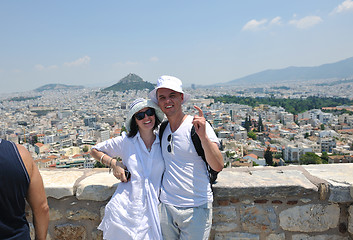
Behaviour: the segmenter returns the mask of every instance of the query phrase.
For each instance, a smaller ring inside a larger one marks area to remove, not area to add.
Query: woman
[[[129,133],[100,143],[93,147],[91,154],[95,159],[112,168],[114,175],[121,181],[111,199],[106,206],[105,211],[105,215],[98,229],[103,230],[103,239],[162,239],[158,212],[159,196],[161,180],[164,169],[164,162],[162,156],[159,142],[159,138],[155,136],[155,130],[163,119],[163,113],[156,104],[151,101],[140,98],[134,101],[131,105],[126,121],[126,127]],[[131,174],[131,179],[125,172],[126,168]],[[117,160],[117,156],[122,159],[122,164]]]

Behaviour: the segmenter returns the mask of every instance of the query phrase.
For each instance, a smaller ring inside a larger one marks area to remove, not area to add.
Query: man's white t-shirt
[[[189,115],[174,133],[171,132],[169,122],[163,134],[162,145],[162,154],[165,161],[165,171],[163,177],[160,198],[161,202],[171,205],[181,207],[196,207],[213,201],[213,195],[205,162],[197,153],[191,138],[191,132],[193,117]],[[206,125],[206,134],[212,142],[219,144],[218,138],[208,122]],[[170,145],[172,152],[167,152],[168,145]],[[168,143],[168,136],[171,135],[170,141]]]

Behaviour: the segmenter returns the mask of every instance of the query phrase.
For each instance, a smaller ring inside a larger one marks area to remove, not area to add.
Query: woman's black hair
[[[137,134],[138,130],[138,128],[135,117],[135,114],[134,114],[131,120],[130,126],[130,130],[127,136],[129,137],[133,137]],[[154,130],[156,129],[161,122],[158,118],[156,114],[156,110],[154,114],[155,118],[155,123],[153,129]]]

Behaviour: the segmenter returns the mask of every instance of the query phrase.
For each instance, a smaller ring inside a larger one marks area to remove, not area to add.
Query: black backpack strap
[[[218,172],[212,169],[209,165],[206,160],[205,154],[202,146],[201,141],[198,135],[195,130],[195,128],[196,127],[192,126],[191,131],[191,138],[195,148],[198,154],[204,161],[206,165],[209,175],[210,183],[213,184],[214,184],[217,178]]]
[[[164,121],[163,121],[160,126],[159,131],[159,133],[160,147],[162,143],[162,137],[165,129],[168,124],[168,120]]]

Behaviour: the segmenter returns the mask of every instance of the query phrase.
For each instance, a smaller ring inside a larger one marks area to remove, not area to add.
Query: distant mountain
[[[107,91],[111,90],[114,91],[118,91],[135,90],[140,90],[147,89],[151,90],[154,89],[154,85],[151,83],[145,81],[144,82],[142,78],[135,74],[130,73],[125,77],[120,80],[119,81],[119,82],[111,86],[104,89],[103,90]]]
[[[68,85],[62,84],[47,84],[35,89],[34,91],[41,92],[47,90],[54,90],[71,89],[82,89],[85,87],[81,86]]]
[[[227,82],[220,85],[234,85],[245,84],[268,83],[277,83],[287,81],[302,81],[309,80],[330,79],[334,79],[353,78],[353,57],[346,59],[338,62],[312,67],[290,67],[282,69],[276,70],[267,70],[253,74],[240,78]]]

